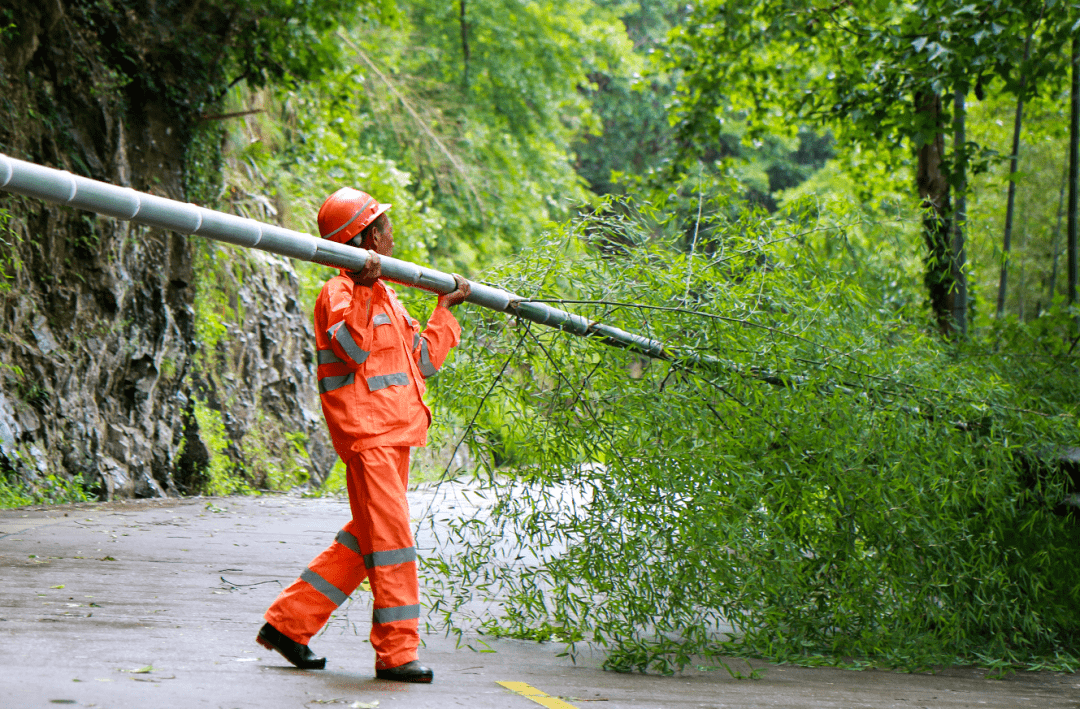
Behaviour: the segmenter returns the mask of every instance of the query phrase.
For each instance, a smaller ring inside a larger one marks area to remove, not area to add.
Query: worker
[[[337,453],[345,464],[352,519],[338,532],[335,541],[309,564],[297,580],[281,593],[265,614],[266,621],[256,640],[266,648],[276,650],[298,668],[323,670],[326,660],[313,654],[307,643],[366,577],[373,593],[373,614],[370,640],[376,654],[376,676],[381,679],[430,683],[434,672],[417,661],[419,596],[416,555],[407,500],[410,447],[425,445],[431,414],[423,399],[426,378],[434,375],[460,337],[460,326],[449,310],[470,295],[469,282],[455,273],[456,290],[438,297],[437,305],[423,331],[398,300],[393,289],[381,281],[381,256],[392,256],[394,242],[387,204],[381,204],[364,192],[346,187],[329,196],[317,214],[321,237],[374,251],[360,271],[343,270],[325,284],[316,302],[314,317],[317,348],[318,383],[324,415]]]

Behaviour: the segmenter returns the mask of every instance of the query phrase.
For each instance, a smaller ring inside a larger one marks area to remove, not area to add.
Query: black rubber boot
[[[410,662],[396,667],[383,669],[376,669],[376,678],[381,679],[401,682],[416,683],[431,683],[433,680],[433,671],[429,668],[422,665],[417,659]]]
[[[284,635],[270,624],[266,623],[260,630],[257,637],[257,642],[264,647],[278,652],[293,665],[302,669],[325,669],[326,658],[317,658],[311,651],[308,646],[294,641]]]

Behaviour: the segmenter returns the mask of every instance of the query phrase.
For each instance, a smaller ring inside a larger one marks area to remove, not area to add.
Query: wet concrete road
[[[55,706],[264,708],[367,707],[411,709],[421,707],[529,708],[727,707],[1080,708],[1080,675],[1025,673],[1001,681],[986,679],[986,672],[956,667],[934,676],[758,665],[766,669],[763,679],[738,680],[721,671],[691,671],[673,678],[600,672],[600,657],[580,657],[577,666],[558,656],[559,646],[495,640],[492,653],[457,647],[442,635],[426,636],[420,658],[437,671],[434,685],[401,685],[373,679],[373,654],[367,642],[370,597],[359,591],[311,646],[329,659],[326,671],[299,671],[253,642],[265,607],[333,537],[349,514],[345,501],[276,497],[147,501],[0,511],[0,709]],[[416,498],[414,512],[426,501]]]

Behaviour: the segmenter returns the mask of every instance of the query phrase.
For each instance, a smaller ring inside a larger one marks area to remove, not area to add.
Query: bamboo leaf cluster
[[[712,241],[691,256],[640,209],[613,204],[554,233],[491,278],[519,293],[558,300],[585,315],[671,343],[674,361],[651,361],[592,342],[470,312],[462,350],[437,379],[438,414],[468,425],[464,442],[484,462],[470,485],[475,504],[427,521],[442,537],[441,553],[424,561],[432,622],[458,632],[477,627],[488,633],[604,647],[609,668],[669,671],[734,652],[803,663],[853,661],[912,669],[953,662],[1076,665],[1079,593],[1077,516],[1061,513],[1069,499],[1068,475],[1054,458],[1076,438],[1076,360],[1060,346],[1067,321],[1046,332],[1014,332],[1002,341],[1005,359],[945,346],[891,303],[887,259],[860,262],[860,279],[842,265],[847,259],[845,224],[814,216],[777,219],[718,200],[705,205]],[[710,354],[718,363],[707,370],[679,364],[678,353]],[[862,224],[874,242],[899,225]]]

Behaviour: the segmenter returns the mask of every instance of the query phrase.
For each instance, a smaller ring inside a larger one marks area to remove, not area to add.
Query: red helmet
[[[318,223],[321,236],[339,243],[346,243],[374,221],[379,216],[391,208],[391,204],[381,204],[368,194],[350,187],[342,187],[325,200],[318,214]]]

